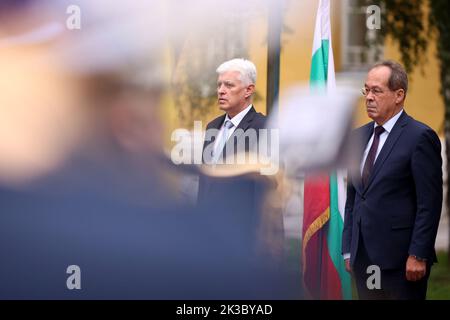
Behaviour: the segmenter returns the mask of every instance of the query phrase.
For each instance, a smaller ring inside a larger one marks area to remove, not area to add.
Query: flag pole
[[[282,19],[282,1],[270,1],[268,13],[269,14],[268,21],[268,49],[267,72],[267,81],[266,94],[267,92],[266,107],[267,115],[278,112],[277,108],[279,92],[280,68],[281,33]]]

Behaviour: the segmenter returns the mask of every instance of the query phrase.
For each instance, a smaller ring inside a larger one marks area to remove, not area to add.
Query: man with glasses
[[[436,260],[434,247],[442,205],[442,165],[440,140],[437,135],[431,128],[409,116],[403,108],[408,87],[407,74],[401,65],[392,61],[384,61],[375,65],[370,69],[362,92],[365,97],[367,114],[373,121],[354,131],[362,145],[359,156],[359,169],[349,172],[342,247],[347,270],[354,276],[360,299],[425,299],[430,268]]]

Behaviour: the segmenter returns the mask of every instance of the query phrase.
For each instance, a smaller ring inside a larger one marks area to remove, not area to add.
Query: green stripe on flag
[[[338,187],[336,174],[330,174],[330,212],[329,227],[327,236],[327,240],[330,256],[341,280],[342,291],[342,295],[345,300],[349,300],[352,299],[352,292],[350,275],[345,268],[345,263],[341,254],[342,242],[343,221],[340,212],[339,214],[338,199]]]
[[[325,86],[327,80],[328,64],[329,44],[329,40],[321,40],[321,47],[315,51],[312,57],[312,60],[310,76],[310,84],[312,87],[317,86]]]

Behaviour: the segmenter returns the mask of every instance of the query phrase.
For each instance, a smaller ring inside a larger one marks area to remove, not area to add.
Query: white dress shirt
[[[221,150],[216,150],[218,146],[218,142],[222,140],[222,138],[224,130],[224,125],[227,120],[231,121],[233,123],[233,127],[228,130],[228,136],[226,137],[226,141],[231,136],[238,126],[242,120],[252,107],[252,104],[251,104],[231,119],[229,118],[228,114],[227,114],[216,139],[215,138],[214,147],[214,154],[216,154],[216,152],[221,152]]]
[[[398,113],[386,122],[386,123],[382,125],[385,130],[380,136],[378,147],[375,158],[374,163],[374,165],[382,148],[386,141],[388,136],[392,130],[395,124],[403,112],[403,107]],[[373,132],[370,139],[368,142],[364,152],[362,160],[360,164],[360,172],[362,176],[362,174],[363,168],[374,138],[374,134]],[[351,255],[349,254],[351,253],[344,253],[343,256],[344,260],[349,259]],[[374,126],[374,130],[378,125],[375,121]]]
[[[398,119],[401,115],[403,113],[403,109],[401,109],[397,114],[386,122],[386,123],[382,125],[385,130],[380,136],[378,147],[375,158],[374,163],[374,165],[383,146],[386,141],[388,136]],[[360,164],[360,172],[362,176],[362,174],[363,168],[374,138],[374,133],[372,133],[371,137],[365,149],[363,156],[362,161]],[[374,129],[378,126],[375,122],[374,124]]]

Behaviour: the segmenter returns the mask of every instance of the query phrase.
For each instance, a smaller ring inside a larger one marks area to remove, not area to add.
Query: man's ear
[[[402,102],[405,98],[405,93],[403,89],[400,89],[396,91],[396,99],[395,101],[397,104]]]
[[[247,86],[246,89],[245,97],[248,98],[253,94],[255,90],[255,85],[253,84],[251,84]]]

